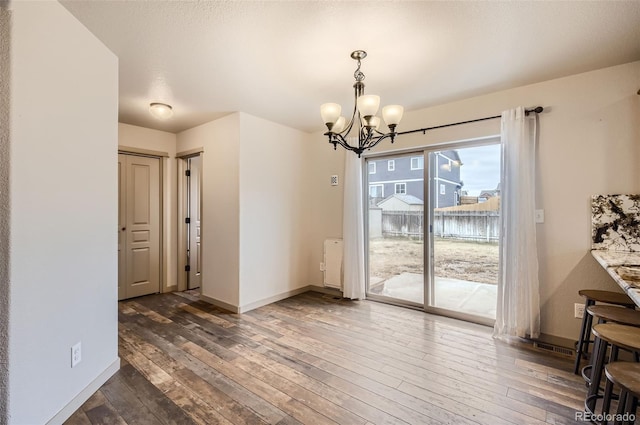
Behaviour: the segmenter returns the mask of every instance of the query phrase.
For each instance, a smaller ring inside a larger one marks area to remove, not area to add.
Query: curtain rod
[[[436,126],[419,129],[406,131],[402,132],[398,132],[397,135],[401,135],[414,133],[421,132],[425,135],[426,131],[442,128],[464,124],[478,122],[493,119],[501,118],[501,115],[495,115],[497,116],[492,116],[465,121],[447,124]],[[525,110],[526,115],[529,115],[531,113],[539,113],[543,112],[544,108],[538,105],[537,107]]]

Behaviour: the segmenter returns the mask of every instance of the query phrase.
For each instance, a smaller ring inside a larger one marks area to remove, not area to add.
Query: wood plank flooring
[[[68,420],[66,424],[345,424],[349,425],[394,424],[573,424],[576,410],[582,411],[586,388],[582,379],[573,375],[571,360],[493,341],[490,328],[369,301],[350,301],[310,292],[241,315],[225,312],[187,293],[153,295],[119,303],[119,350],[122,368]]]

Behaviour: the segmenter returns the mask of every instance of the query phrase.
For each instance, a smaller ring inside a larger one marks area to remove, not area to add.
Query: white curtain
[[[496,319],[493,337],[506,340],[516,337],[538,338],[540,329],[539,287],[535,215],[535,183],[537,128],[537,115],[533,113],[527,116],[523,107],[502,112],[501,146],[502,150],[501,179],[501,228],[500,265]]]
[[[363,197],[363,164],[364,160],[354,153],[347,150],[345,164],[343,219],[343,297],[353,299],[363,299],[365,295],[364,243],[364,220]]]

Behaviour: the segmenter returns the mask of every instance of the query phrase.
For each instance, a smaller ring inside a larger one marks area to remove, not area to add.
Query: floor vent
[[[558,354],[569,357],[574,357],[574,350],[567,348],[554,345],[547,343],[535,341],[533,345],[537,349]]]

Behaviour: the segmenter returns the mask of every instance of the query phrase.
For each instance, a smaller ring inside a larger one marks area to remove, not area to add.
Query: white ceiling
[[[380,94],[382,105],[400,103],[410,110],[628,62],[640,60],[640,1],[497,2],[313,1],[65,1],[61,3],[119,57],[120,98],[119,121],[176,133],[237,110],[306,131],[322,130],[318,105],[330,101],[339,102],[347,112],[352,108],[354,62],[349,56],[352,50],[363,49],[370,55],[362,62],[368,94]],[[149,102],[171,103],[175,116],[167,121],[157,121],[148,113]]]

